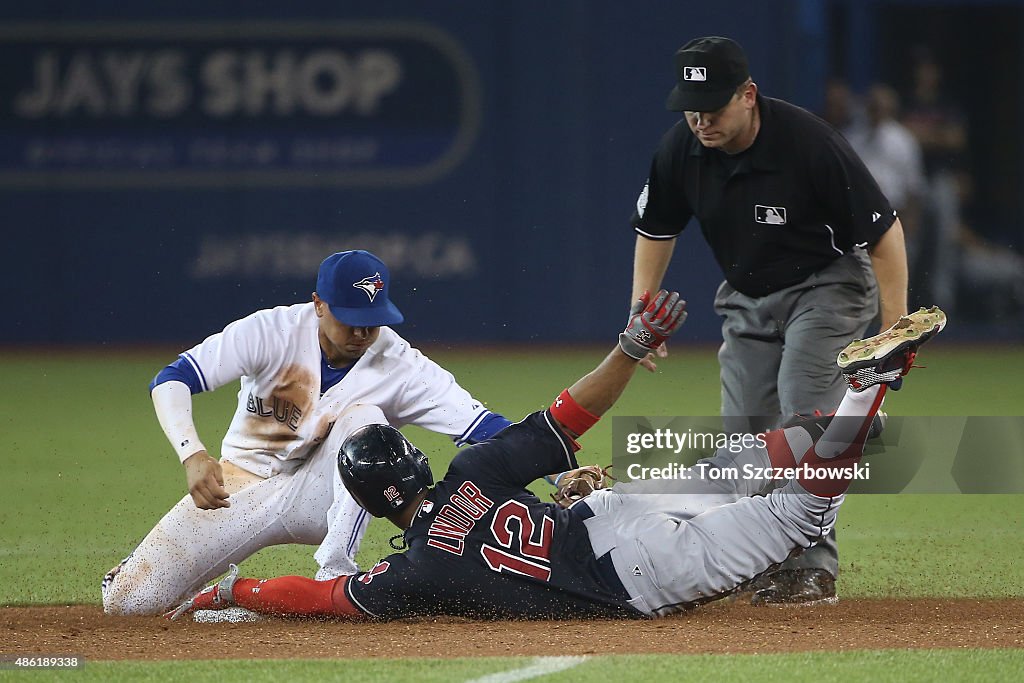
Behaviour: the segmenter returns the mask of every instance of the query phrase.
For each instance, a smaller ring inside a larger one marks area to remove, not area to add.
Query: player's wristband
[[[592,414],[577,403],[569,393],[565,388],[551,405],[550,412],[555,419],[566,428],[578,436],[582,435],[588,430],[599,420],[599,416]]]

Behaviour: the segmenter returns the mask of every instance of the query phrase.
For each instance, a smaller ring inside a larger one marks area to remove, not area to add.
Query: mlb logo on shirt
[[[787,223],[786,211],[786,207],[779,207],[760,205],[755,205],[755,220],[757,223],[773,225],[783,225]]]
[[[683,79],[686,81],[698,81],[702,82],[707,81],[707,72],[706,67],[692,66],[685,66],[683,69]]]

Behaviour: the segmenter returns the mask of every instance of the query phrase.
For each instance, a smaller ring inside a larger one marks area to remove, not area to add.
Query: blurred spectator
[[[926,173],[930,179],[942,171],[957,171],[966,169],[967,138],[966,118],[961,107],[946,98],[942,90],[943,75],[941,68],[927,49],[919,48],[915,51],[912,88],[906,100],[903,122],[917,139],[922,149]]]
[[[948,301],[952,307],[961,302],[971,302],[963,309],[968,315],[993,321],[1010,322],[1024,309],[1024,256],[1009,248],[989,242],[965,221],[961,205],[970,203],[973,191],[973,182],[968,173],[938,173],[931,193],[933,212],[931,223],[936,233],[933,263],[929,278],[930,290],[936,301]]]
[[[972,301],[967,311],[993,320],[1024,310],[1024,257],[1009,248],[991,243],[970,226],[965,218],[973,198],[973,181],[968,172],[968,134],[965,115],[960,107],[946,98],[942,88],[943,72],[928,50],[918,48],[915,55],[912,86],[902,120],[920,144],[927,181],[925,198],[918,229],[906,229],[910,267],[912,303],[938,303],[949,312],[955,310],[959,301]],[[883,189],[896,207],[898,201],[883,184]]]
[[[891,87],[879,83],[871,87],[864,106],[843,79],[831,78],[826,85],[822,115],[825,120],[843,133],[900,216],[906,239],[912,303],[917,303],[921,292],[926,289],[919,274],[922,269],[915,266],[916,256],[915,251],[922,207],[926,198],[928,187],[924,174],[921,148],[913,134],[898,121],[899,97]]]
[[[828,80],[825,87],[824,100],[824,108],[822,114],[822,118],[838,130],[844,133],[862,123],[863,113],[856,98],[853,94],[845,80],[833,77]]]
[[[866,120],[859,124],[854,124],[843,130],[851,145],[863,161],[894,208],[899,213],[909,245],[914,244],[920,216],[920,208],[926,192],[926,182],[923,169],[921,148],[913,134],[898,121],[899,98],[894,89],[886,85],[876,84],[871,87],[867,95],[865,108]],[[908,258],[913,259],[913,253],[908,253]]]

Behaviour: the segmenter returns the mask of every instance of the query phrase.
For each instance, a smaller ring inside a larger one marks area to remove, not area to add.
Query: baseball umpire
[[[416,425],[449,436],[460,445],[484,440],[510,424],[507,419],[487,409],[456,382],[453,376],[415,349],[388,326],[403,322],[402,314],[390,299],[390,273],[382,261],[365,250],[331,254],[320,266],[312,302],[262,310],[233,323],[186,352],[158,374],[149,387],[159,423],[184,465],[190,494],[177,503],[126,559],[108,573],[101,584],[104,611],[117,614],[160,614],[236,563],[268,545],[295,543],[317,545],[318,578],[326,579],[357,572],[354,558],[370,518],[351,497],[338,476],[335,453],[348,435],[367,424]],[[240,381],[237,409],[222,444],[220,461],[210,455],[198,436],[192,417],[192,395]]]
[[[882,335],[850,345],[837,359],[850,387],[824,433],[799,426],[767,433],[763,442],[731,454],[726,446],[702,464],[710,468],[754,467],[752,476],[701,477],[692,469],[665,489],[666,479],[640,480],[588,492],[567,507],[542,502],[525,488],[538,477],[565,469],[564,481],[582,477],[575,458],[576,440],[611,407],[633,376],[637,363],[675,331],[684,320],[683,302],[663,291],[650,303],[635,308],[617,347],[596,368],[559,395],[550,407],[457,454],[443,479],[435,485],[426,457],[391,426],[371,425],[354,432],[342,445],[337,464],[348,490],[373,515],[386,517],[402,530],[407,551],[390,555],[365,572],[324,582],[295,576],[264,580],[238,578],[236,566],[222,581],[200,592],[167,615],[173,618],[198,610],[224,609],[235,605],[268,614],[388,619],[442,614],[489,618],[552,618],[664,616],[724,596],[828,533],[858,463],[867,431],[888,386],[901,384],[919,346],[943,328],[946,318],[936,307],[902,318]],[[749,497],[777,475],[789,481],[766,496]]]
[[[722,415],[726,431],[755,433],[783,425],[794,416],[828,412],[841,398],[844,386],[834,362],[837,353],[854,338],[862,338],[881,307],[881,329],[887,328],[906,312],[907,270],[903,231],[899,219],[867,169],[839,133],[811,113],[781,100],[764,97],[751,77],[745,53],[737,43],[724,37],[701,37],[687,43],[674,55],[677,84],[668,97],[667,108],[685,115],[660,140],[631,222],[637,234],[632,295],[658,288],[671,260],[677,237],[694,216],[725,277],[717,292],[713,307],[723,319],[720,353]],[[838,560],[834,535],[755,586],[755,602],[834,602]]]

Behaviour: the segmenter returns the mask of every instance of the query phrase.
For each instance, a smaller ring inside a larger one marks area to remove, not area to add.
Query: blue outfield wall
[[[403,333],[421,342],[610,341],[625,320],[634,238],[628,222],[656,142],[676,118],[662,106],[672,82],[671,54],[691,36],[716,33],[732,35],[747,47],[761,91],[814,107],[823,68],[821,12],[810,2],[523,2],[403,2],[349,3],[121,3],[99,0],[85,8],[71,1],[0,10],[0,197],[6,258],[1,278],[9,298],[0,343],[191,343],[253,309],[308,299],[319,260],[336,249],[367,247],[389,262],[395,276],[394,298],[408,317]],[[682,239],[666,282],[692,301],[684,341],[715,341],[720,335],[710,302],[720,276],[696,229]]]

